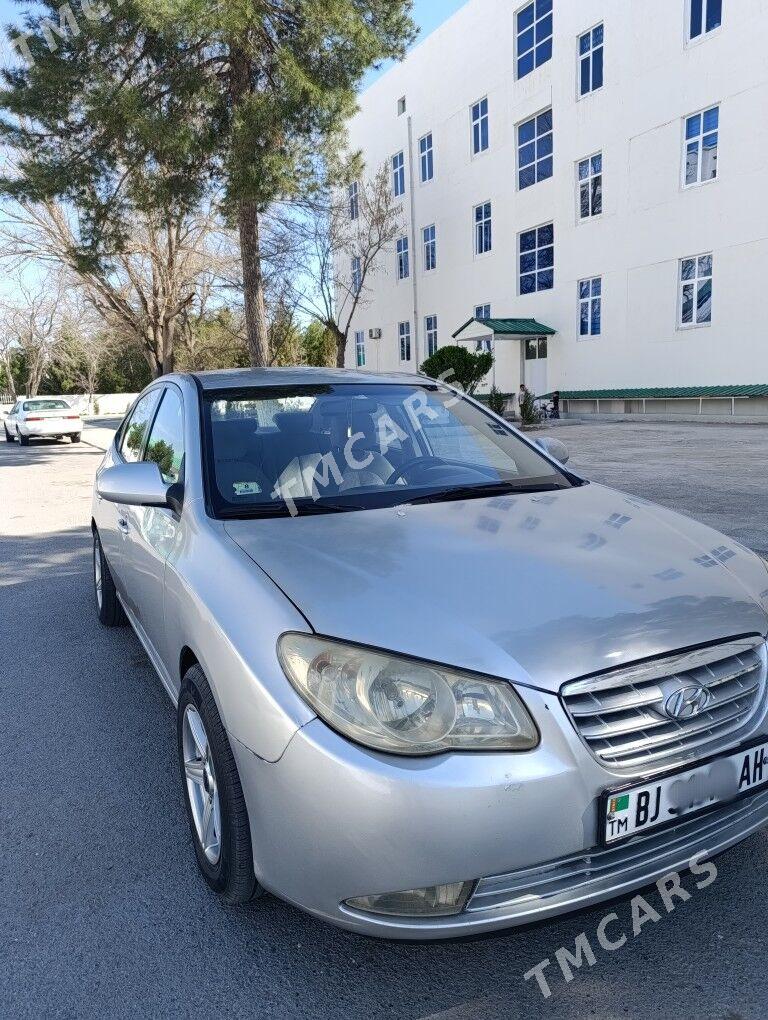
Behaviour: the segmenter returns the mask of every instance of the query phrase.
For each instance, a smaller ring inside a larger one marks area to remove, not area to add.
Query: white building
[[[526,322],[490,324],[476,321],[460,334],[461,341],[493,343],[495,383],[502,392],[515,392],[523,379],[534,391],[572,393],[571,410],[604,412],[646,411],[768,415],[768,329],[762,315],[768,281],[768,0],[471,0],[361,96],[359,112],[350,123],[350,145],[363,153],[368,174],[386,164],[403,205],[404,233],[357,313],[346,362],[380,370],[417,370],[429,350],[449,343],[468,319],[536,320],[554,335],[525,339]]]

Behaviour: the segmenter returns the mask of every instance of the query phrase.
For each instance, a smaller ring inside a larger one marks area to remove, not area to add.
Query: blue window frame
[[[438,320],[437,315],[429,315],[425,317],[425,332],[427,352],[427,356],[431,356],[438,350]]]
[[[355,295],[359,294],[362,286],[362,275],[361,258],[356,256],[351,258],[351,284],[352,290]]]
[[[355,339],[356,361],[357,367],[363,367],[366,363],[365,338],[365,331],[355,331]]]
[[[472,132],[472,151],[475,156],[489,148],[489,125],[488,100],[486,96],[472,105],[471,110]]]
[[[485,202],[475,207],[474,213],[475,233],[475,254],[479,255],[487,253],[492,250],[492,211],[491,202]]]
[[[349,186],[348,190],[349,212],[350,220],[356,220],[359,216],[359,187],[358,182],[352,182]]]
[[[397,257],[397,271],[398,279],[401,280],[408,278],[410,274],[409,257],[409,243],[407,235],[397,239],[396,245]]]
[[[600,276],[579,281],[578,285],[579,291],[579,337],[596,336],[601,335],[601,315],[602,283]]]
[[[554,285],[554,225],[550,223],[522,232],[519,236],[519,286],[521,295],[538,291],[552,289]]]
[[[436,242],[436,230],[435,225],[431,225],[424,228],[422,232],[423,237],[424,257],[424,267],[425,273],[437,269]]]
[[[687,117],[685,121],[684,184],[688,186],[713,180],[717,177],[718,133],[719,123],[719,107],[715,106]]]
[[[409,321],[400,322],[398,328],[400,351],[400,361],[405,362],[411,360],[411,327]]]
[[[523,77],[550,59],[552,55],[552,39],[553,29],[552,0],[535,0],[516,12],[516,56],[517,78]]]
[[[603,83],[603,50],[604,28],[602,23],[579,36],[579,94],[583,96],[602,87]]]
[[[689,0],[689,39],[693,40],[712,31],[721,26],[722,16],[722,0]]]
[[[552,112],[550,108],[518,126],[518,186],[520,190],[552,176],[553,172],[553,125]]]
[[[426,183],[432,180],[434,176],[434,162],[432,132],[430,132],[419,139],[420,179],[422,183]]]
[[[404,153],[401,151],[392,157],[392,179],[393,193],[396,198],[405,195],[405,180]]]

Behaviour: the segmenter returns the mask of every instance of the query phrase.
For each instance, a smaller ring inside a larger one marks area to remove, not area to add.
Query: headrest
[[[350,426],[353,433],[361,432],[368,437],[376,435],[378,430],[376,422],[371,413],[368,412],[360,413],[356,411],[351,416]]]
[[[327,418],[338,417],[348,417],[350,410],[350,400],[347,398],[332,398],[319,401],[317,401],[313,410],[319,416]]]
[[[215,456],[216,460],[243,459],[250,451],[250,441],[258,427],[258,422],[252,418],[243,418],[241,419],[229,419],[212,422]]]
[[[312,424],[312,416],[310,412],[293,411],[295,412],[282,412],[274,415],[274,420],[275,424],[281,433],[294,434],[300,434],[309,432]]]

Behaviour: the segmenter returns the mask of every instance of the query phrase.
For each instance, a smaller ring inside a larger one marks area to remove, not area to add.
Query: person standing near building
[[[522,420],[522,409],[524,401],[530,392],[524,383],[521,383],[519,388],[518,395],[518,415]]]

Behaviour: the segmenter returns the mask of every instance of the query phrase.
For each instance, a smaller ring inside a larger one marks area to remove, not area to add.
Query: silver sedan
[[[566,467],[567,452],[556,440],[532,441],[474,400],[427,378],[315,368],[170,375],[145,389],[122,424],[96,475],[92,521],[96,606],[103,625],[132,624],[176,708],[180,774],[197,860],[205,880],[230,903],[269,891],[337,925],[368,934],[417,939],[466,935],[528,922],[614,897],[738,842],[768,821],[768,739],[766,661],[768,570],[758,555],[703,525],[641,499],[591,483]]]

